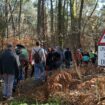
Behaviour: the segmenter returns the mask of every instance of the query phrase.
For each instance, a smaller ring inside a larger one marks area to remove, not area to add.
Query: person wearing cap
[[[12,100],[13,99],[12,95],[12,91],[13,87],[14,78],[18,78],[18,74],[19,70],[15,54],[12,43],[8,43],[7,46],[6,50],[4,51],[2,55],[0,61],[1,59],[0,64],[0,71],[2,72],[0,72],[2,76],[4,81],[3,92],[3,99]]]

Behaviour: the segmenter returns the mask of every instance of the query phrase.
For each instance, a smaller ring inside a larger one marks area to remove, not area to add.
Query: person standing
[[[53,69],[52,65],[53,61],[53,52],[52,48],[48,48],[48,53],[46,59],[46,67],[47,71],[51,71]]]
[[[84,65],[88,65],[89,61],[90,61],[90,57],[88,52],[86,50],[83,54],[82,59],[82,61]]]
[[[77,49],[76,53],[74,53],[74,56],[77,66],[81,66],[82,62],[82,57],[83,55],[80,50],[81,49]]]
[[[72,56],[71,52],[69,48],[67,48],[64,54],[65,56],[65,62],[66,68],[70,68],[70,65],[72,61]]]
[[[0,71],[2,72],[0,72],[2,76],[4,81],[3,94],[3,99],[12,100],[13,99],[12,95],[12,91],[13,87],[14,78],[18,78],[18,74],[19,70],[16,58],[16,55],[14,51],[13,46],[11,43],[8,43],[7,46],[7,48],[3,53],[0,60],[1,60],[0,65]]]
[[[94,65],[96,61],[96,56],[94,52],[92,51],[90,51],[89,55],[91,63]]]
[[[46,61],[46,57],[44,51],[44,50],[45,49],[41,48],[40,43],[38,40],[36,43],[36,48],[35,46],[32,50],[32,58],[34,61],[34,74],[35,80],[36,82],[45,80],[45,76],[46,78],[45,73],[45,67],[44,66]]]

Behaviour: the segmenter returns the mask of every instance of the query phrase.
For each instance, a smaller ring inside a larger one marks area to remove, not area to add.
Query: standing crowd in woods
[[[12,93],[15,92],[17,85],[21,80],[25,80],[29,75],[29,66],[31,66],[31,70],[30,77],[34,77],[35,82],[37,85],[42,82],[42,83],[46,82],[47,78],[47,76],[51,76],[49,74],[55,70],[59,69],[60,68],[65,68],[70,69],[73,64],[74,60],[76,62],[77,66],[86,65],[87,65],[90,63],[94,65],[96,64],[97,58],[97,54],[91,51],[89,52],[83,52],[82,49],[77,49],[77,50],[73,55],[69,48],[63,49],[58,46],[54,48],[46,48],[46,49],[41,46],[39,40],[38,42],[37,40],[35,48],[34,46],[31,51],[28,51],[27,48],[21,45],[17,45],[16,48],[14,48],[12,43],[8,43],[6,48],[2,53],[0,56],[0,78],[4,81],[3,92],[2,90],[3,98],[3,99],[8,100],[13,100]]]

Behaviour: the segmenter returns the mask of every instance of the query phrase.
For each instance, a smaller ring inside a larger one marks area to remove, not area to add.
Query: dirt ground
[[[47,78],[47,82],[37,85],[33,78],[29,78],[26,80],[21,82],[18,87],[16,92],[14,93],[14,97],[17,99],[24,97],[28,99],[36,101],[36,100],[42,102],[46,102],[50,99],[52,98],[52,99],[56,98],[60,100],[61,100],[62,105],[105,105],[105,72],[104,68],[97,67],[93,66],[94,67],[83,67],[76,69],[78,70],[73,69],[67,70],[58,70],[53,72],[51,76]],[[1,88],[0,86],[0,101],[2,101]]]

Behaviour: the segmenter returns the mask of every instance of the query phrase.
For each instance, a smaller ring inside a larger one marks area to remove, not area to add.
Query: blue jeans
[[[24,80],[25,78],[25,72],[23,67],[21,66],[19,71],[19,75],[18,79],[20,80]]]
[[[44,63],[38,63],[40,64],[35,64],[34,69],[34,74],[35,80],[45,80],[45,68],[43,64]]]
[[[13,88],[15,90],[17,86],[18,82],[18,81],[23,80],[24,80],[25,76],[24,77],[25,72],[24,74],[24,68],[22,68],[22,65],[19,70],[19,74],[18,79],[14,79]]]
[[[14,79],[15,76],[10,74],[4,74],[3,77],[4,83],[3,92],[3,96],[9,97],[12,96],[12,92]]]

